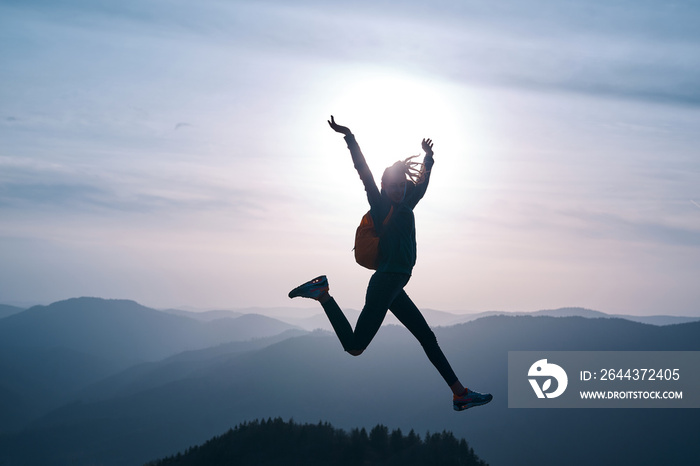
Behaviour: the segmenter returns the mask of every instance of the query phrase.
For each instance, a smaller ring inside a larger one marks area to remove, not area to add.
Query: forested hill
[[[376,425],[369,433],[364,429],[353,429],[350,433],[334,428],[329,423],[309,424],[297,424],[292,421],[286,422],[279,418],[240,424],[223,435],[212,439],[200,446],[192,447],[182,454],[151,462],[146,466],[195,465],[206,464],[210,466],[236,464],[241,466],[250,465],[260,466],[284,464],[325,465],[399,465],[404,466],[434,464],[446,465],[486,466],[485,462],[479,459],[464,439],[459,440],[450,432],[427,434],[422,438],[412,430],[406,436],[399,430],[390,431],[384,425]]]

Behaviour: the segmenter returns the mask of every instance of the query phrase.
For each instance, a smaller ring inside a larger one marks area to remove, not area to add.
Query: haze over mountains
[[[362,358],[348,357],[333,334],[323,331],[311,331],[261,315],[219,313],[199,316],[148,309],[131,301],[80,298],[32,308],[0,319],[0,464],[137,464],[172,454],[217,435],[246,420],[281,417],[301,422],[327,422],[344,429],[382,424],[392,429],[439,432],[449,430],[466,439],[480,457],[493,465],[526,464],[698,464],[700,427],[695,409],[516,410],[507,408],[507,351],[526,350],[700,350],[700,322],[666,325],[650,325],[619,318],[601,318],[494,315],[435,329],[439,341],[461,379],[472,388],[495,394],[492,404],[461,413],[453,412],[449,391],[412,336],[402,326],[384,326]],[[436,313],[428,313],[428,320],[435,325]],[[560,315],[579,311],[559,310]]]
[[[577,316],[589,318],[620,318],[637,322],[659,325],[667,325],[699,321],[700,317],[660,315],[641,316],[622,314],[610,314],[583,308],[571,307],[548,310],[543,310],[532,312],[514,312],[496,311],[474,312],[448,312],[430,309],[421,310],[429,323],[433,326],[449,326],[467,322],[483,317],[498,315],[521,316],[537,316],[566,317]],[[168,309],[163,312],[196,318],[201,320],[208,321],[223,317],[235,317],[246,314],[258,314],[268,316],[308,330],[320,329],[331,330],[328,319],[317,305],[313,308],[303,309],[289,307],[271,308],[249,308],[233,310],[206,311],[202,312]],[[355,309],[344,309],[350,320],[356,320],[360,311]],[[384,324],[401,325],[389,312]]]
[[[616,314],[608,314],[583,308],[561,308],[552,310],[544,310],[532,312],[515,312],[493,311],[465,313],[454,313],[429,309],[422,310],[429,323],[433,326],[450,326],[471,321],[479,318],[493,316],[534,316],[567,317],[577,316],[588,318],[619,318],[637,322],[655,325],[668,325],[700,321],[700,317],[654,315],[650,316],[640,316]],[[327,318],[323,313],[316,314],[310,317],[298,319],[293,319],[285,316],[276,311],[273,315],[278,319],[299,326],[308,330],[319,328],[332,330]],[[345,311],[351,320],[355,320],[359,314],[359,310],[350,309]],[[389,314],[384,324],[401,325],[393,315]],[[285,310],[288,316],[291,312],[290,308]],[[270,311],[262,310],[258,311],[265,314]]]

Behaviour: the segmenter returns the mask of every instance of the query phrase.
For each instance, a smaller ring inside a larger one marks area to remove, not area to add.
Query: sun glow
[[[332,105],[337,122],[350,126],[357,136],[364,151],[372,156],[374,162],[386,166],[399,159],[421,153],[421,139],[431,138],[443,145],[458,134],[455,127],[455,119],[446,97],[436,85],[414,78],[382,72],[373,72],[362,76],[345,86]]]
[[[376,180],[380,177],[383,169],[398,160],[414,155],[422,155],[421,142],[423,138],[431,138],[434,142],[435,158],[437,166],[433,179],[444,186],[443,195],[455,197],[455,189],[472,183],[479,172],[477,151],[485,132],[480,127],[478,106],[474,97],[468,90],[455,88],[450,83],[422,75],[408,75],[385,69],[375,69],[362,72],[355,71],[347,73],[334,82],[334,97],[328,104],[328,109],[335,117],[337,123],[349,127],[356,136]],[[348,170],[347,161],[338,159],[337,171]],[[434,191],[431,196],[443,196]]]

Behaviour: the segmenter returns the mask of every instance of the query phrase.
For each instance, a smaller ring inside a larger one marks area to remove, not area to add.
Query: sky
[[[361,309],[370,272],[353,262],[354,230],[369,206],[343,139],[325,123],[331,114],[354,132],[376,178],[396,160],[421,153],[421,138],[434,139],[435,162],[428,192],[415,210],[419,259],[406,290],[419,307],[455,312],[514,311],[583,307],[611,313],[700,316],[700,52],[700,5],[694,2],[605,0],[575,1],[548,0],[489,2],[465,0],[405,1],[187,1],[0,0],[0,303],[27,306],[81,296],[129,299],[157,308],[189,306],[200,309],[289,306],[307,309],[314,302],[286,298],[290,288],[324,273],[340,306]]]

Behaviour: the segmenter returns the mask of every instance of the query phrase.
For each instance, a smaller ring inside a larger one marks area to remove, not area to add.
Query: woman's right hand
[[[335,131],[342,134],[347,135],[345,136],[352,134],[349,128],[344,126],[338,125],[335,121],[333,116],[331,114],[331,118],[328,122],[331,128]]]
[[[421,145],[427,156],[433,156],[433,152],[432,147],[433,149],[433,144],[432,139],[428,138],[424,138]]]

